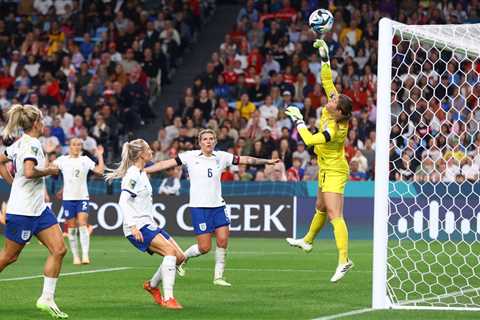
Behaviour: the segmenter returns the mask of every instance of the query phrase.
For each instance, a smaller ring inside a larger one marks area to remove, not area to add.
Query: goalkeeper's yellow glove
[[[313,47],[318,49],[322,62],[326,63],[330,63],[329,60],[329,50],[328,46],[324,40],[322,39],[318,39],[314,42]]]
[[[300,124],[304,124],[303,116],[298,108],[294,106],[290,106],[286,108],[285,114],[289,117],[290,117],[293,122],[298,126]]]

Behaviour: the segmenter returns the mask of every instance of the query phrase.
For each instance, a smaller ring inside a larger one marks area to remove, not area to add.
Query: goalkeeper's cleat
[[[82,263],[79,257],[74,257],[73,260],[73,264],[76,265],[81,265]]]
[[[164,301],[162,305],[162,307],[169,309],[183,309],[183,306],[173,297],[169,299]]]
[[[229,283],[223,278],[218,278],[213,281],[213,285],[226,287],[230,287],[233,286]]]
[[[163,305],[163,301],[164,302],[162,297],[161,292],[158,288],[155,288],[151,287],[150,282],[151,281],[145,281],[143,286],[146,291],[151,294],[151,295],[154,300],[154,302],[160,305]]]
[[[36,305],[37,309],[48,313],[55,319],[68,319],[68,315],[60,310],[56,304],[53,299],[45,299],[41,297],[37,300],[37,301]]]
[[[349,271],[354,267],[354,263],[350,260],[349,260],[344,264],[339,264],[334,275],[332,277],[330,281],[334,283],[337,282],[343,278],[346,274]]]
[[[186,260],[184,260],[181,264],[176,266],[176,269],[178,276],[183,277],[186,275],[186,269],[185,271],[184,267],[186,263]]]
[[[301,248],[304,252],[309,253],[312,251],[313,247],[313,245],[305,242],[303,238],[302,239],[286,238],[287,243],[291,246]]]
[[[90,264],[90,260],[88,256],[84,256],[83,258],[82,256],[82,264]]]

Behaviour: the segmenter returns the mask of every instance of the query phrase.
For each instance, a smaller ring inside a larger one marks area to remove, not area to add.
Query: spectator
[[[318,179],[319,168],[318,165],[317,159],[316,157],[312,157],[309,162],[306,166],[305,169],[305,173],[303,179],[303,180],[308,181],[313,181]]]
[[[305,145],[303,141],[299,141],[297,145],[297,149],[293,152],[292,157],[294,159],[296,158],[301,160],[301,162],[300,167],[304,170],[310,160],[311,157],[308,151],[306,150]]]
[[[179,195],[181,186],[180,184],[179,173],[181,173],[177,166],[173,168],[171,168],[166,171],[167,177],[163,179],[158,192],[161,195]]]
[[[242,94],[240,99],[241,100],[236,103],[236,109],[241,112],[240,113],[241,116],[248,121],[252,116],[252,114],[256,111],[256,107],[253,103],[249,101],[249,97],[248,94],[244,93],[245,94]]]
[[[364,181],[368,178],[366,173],[364,172],[359,171],[358,162],[354,160],[353,159],[350,163],[350,175],[349,180],[354,181]]]

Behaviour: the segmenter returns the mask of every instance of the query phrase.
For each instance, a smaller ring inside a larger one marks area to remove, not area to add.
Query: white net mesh
[[[394,24],[392,71],[391,113],[392,123],[390,146],[390,183],[387,264],[387,292],[394,306],[421,307],[480,308],[480,208],[478,179],[480,170],[480,111],[478,99],[480,95],[479,71],[480,25],[438,26],[409,26]]]

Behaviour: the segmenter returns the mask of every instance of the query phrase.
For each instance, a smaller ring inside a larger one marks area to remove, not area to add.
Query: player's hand
[[[292,119],[295,123],[297,125],[301,123],[304,123],[303,118],[303,116],[298,108],[294,106],[290,106],[286,108],[285,114]]]
[[[63,196],[63,189],[59,190],[55,195],[57,200],[62,200]]]
[[[104,147],[101,145],[99,145],[98,147],[97,145],[96,152],[97,157],[103,156],[104,152]]]
[[[280,159],[269,159],[267,163],[267,165],[273,165],[280,162],[282,160]]]
[[[143,243],[144,240],[143,237],[142,233],[135,227],[132,227],[131,230],[132,234],[136,240]]]
[[[47,168],[49,175],[53,175],[55,176],[59,175],[60,171],[58,167],[54,164],[49,164]]]
[[[328,46],[325,41],[321,39],[318,39],[314,42],[313,47],[318,49],[318,50],[323,63],[324,62],[329,63],[329,51]]]

